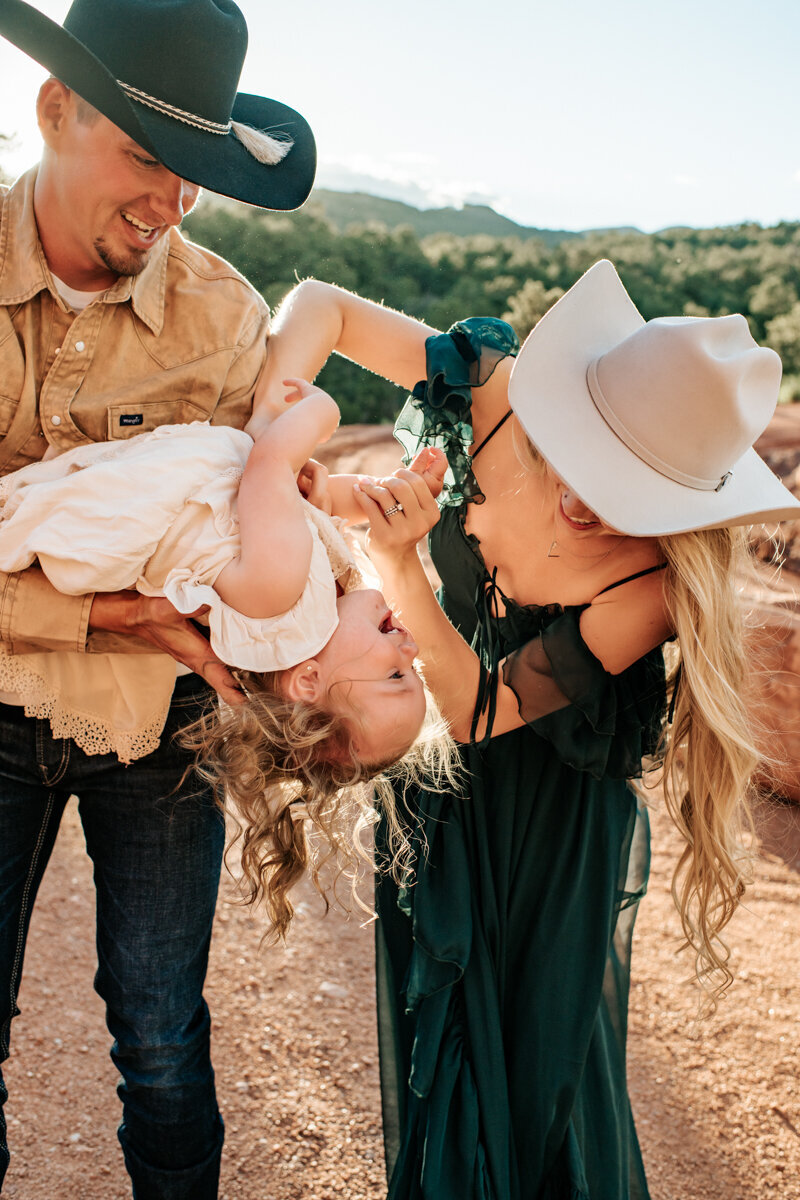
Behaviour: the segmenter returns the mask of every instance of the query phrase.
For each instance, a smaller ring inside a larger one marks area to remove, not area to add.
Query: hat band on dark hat
[[[177,120],[203,132],[223,136],[232,133],[250,155],[260,163],[273,165],[281,161],[293,147],[293,140],[289,137],[275,137],[270,133],[237,121],[218,122],[180,108],[118,79],[116,83],[128,98],[172,119]]]
[[[48,71],[178,177],[209,190],[263,207],[289,211],[305,201],[315,178],[316,148],[312,131],[300,113],[280,101],[237,91],[247,45],[247,22],[234,0],[73,0],[62,27],[26,0],[0,0],[0,34],[46,67]]]
[[[150,108],[209,133],[227,135],[231,130],[233,122],[222,123],[213,121],[194,113],[188,112],[120,80],[116,79],[117,84],[129,98]]]

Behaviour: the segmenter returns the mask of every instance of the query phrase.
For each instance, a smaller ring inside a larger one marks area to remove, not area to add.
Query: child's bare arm
[[[409,390],[425,373],[425,339],[436,331],[403,314],[365,300],[340,288],[314,280],[305,280],[294,288],[284,300],[272,325],[265,365],[256,388],[252,424],[266,423],[280,412],[287,397],[284,382],[286,375],[300,375],[312,380],[334,350]]]
[[[311,555],[312,542],[303,511],[303,501],[297,486],[297,474],[318,443],[328,439],[338,424],[339,409],[329,395],[303,381],[293,380],[301,398],[259,434],[246,464],[238,495],[238,510],[241,544],[240,555],[225,566],[215,582],[215,589],[225,602],[247,617],[264,618],[286,612],[301,595],[307,581]]]
[[[327,483],[328,497],[330,501],[332,514],[354,524],[365,523],[367,519],[362,504],[357,500],[353,485],[376,482],[374,476],[363,474],[333,474],[328,477]],[[442,489],[444,475],[447,468],[447,461],[443,451],[432,448],[425,448],[416,455],[409,469],[423,479],[433,497],[437,498]]]

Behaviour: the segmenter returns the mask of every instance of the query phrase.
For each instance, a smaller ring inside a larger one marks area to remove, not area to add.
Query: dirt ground
[[[654,1200],[800,1200],[800,1087],[797,1042],[800,1025],[800,808],[772,804],[763,810],[757,880],[729,929],[737,980],[715,1016],[698,1027],[695,1020],[697,997],[685,957],[675,955],[681,939],[668,888],[678,842],[655,796],[652,811],[654,857],[650,890],[640,912],[634,949],[629,1046],[629,1086]],[[225,1200],[376,1200],[385,1195],[379,1102],[371,928],[336,908],[324,918],[318,901],[305,889],[287,948],[259,949],[259,920],[236,903],[233,882],[223,878],[207,991],[212,1014],[218,1091],[227,1129],[220,1195]],[[12,1164],[3,1196],[20,1200],[124,1200],[129,1191],[115,1132],[120,1116],[101,1003],[92,990],[94,959],[93,889],[75,802],[70,803],[34,916],[7,1077]],[[358,444],[351,441],[349,469],[360,469]],[[381,443],[387,469],[395,454],[387,439]],[[363,450],[375,464],[375,437]]]
[[[798,912],[800,908],[800,809],[775,806],[770,813],[756,884],[734,921],[731,936],[738,979],[717,1015],[697,1029],[694,1025],[696,992],[685,982],[687,963],[676,955],[679,928],[668,893],[677,842],[657,802],[652,813],[654,860],[650,891],[639,916],[635,945],[629,1045],[629,1075],[633,1105],[654,1200],[800,1200],[800,1089],[796,1048],[800,1016]],[[385,1195],[380,1124],[371,929],[336,909],[324,918],[313,895],[305,891],[287,948],[261,951],[258,922],[236,903],[232,882],[225,880],[220,898],[207,993],[213,1016],[218,1091],[227,1129],[221,1188],[222,1200],[378,1200]],[[122,1200],[130,1195],[115,1134],[119,1115],[101,1003],[92,990],[94,955],[91,874],[74,801],[67,813],[36,909],[7,1072],[12,1163],[4,1196],[28,1200]]]

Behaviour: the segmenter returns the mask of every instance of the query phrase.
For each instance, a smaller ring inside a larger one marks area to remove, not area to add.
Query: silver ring
[[[389,508],[384,510],[384,516],[388,518],[389,517],[399,512],[405,511],[401,503],[396,503]]]

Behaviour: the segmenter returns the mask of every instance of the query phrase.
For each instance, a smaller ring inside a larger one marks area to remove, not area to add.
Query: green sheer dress
[[[418,791],[405,798],[416,852],[413,884],[403,887],[384,874],[377,888],[377,962],[381,1080],[390,1200],[647,1200],[648,1193],[627,1093],[625,1050],[630,948],[636,907],[646,887],[649,859],[648,820],[626,780],[641,773],[642,758],[654,752],[665,699],[663,655],[656,650],[616,677],[608,674],[581,641],[578,608],[522,606],[505,596],[500,616],[497,584],[484,566],[479,545],[463,528],[466,505],[483,500],[469,457],[471,388],[482,383],[501,358],[516,351],[516,338],[502,321],[464,321],[427,342],[428,379],[416,388],[398,422],[398,436],[409,451],[427,443],[442,446],[448,452],[450,486],[430,548],[442,581],[440,601],[449,618],[478,652],[485,667],[481,704],[490,709],[498,662],[509,654],[517,669],[511,681],[525,713],[525,649],[540,633],[554,679],[571,704],[524,727],[463,749],[468,781],[462,795]]]

